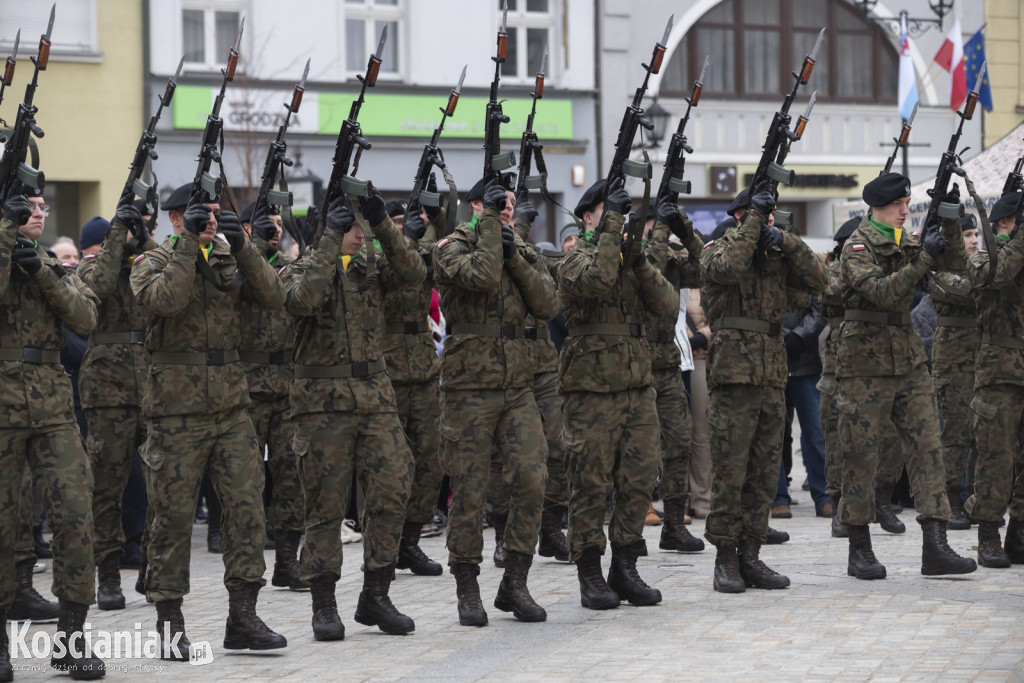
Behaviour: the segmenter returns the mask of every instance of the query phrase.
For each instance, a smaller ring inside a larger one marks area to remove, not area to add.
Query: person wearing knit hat
[[[79,244],[79,248],[83,257],[98,253],[109,229],[111,225],[109,221],[99,216],[95,216],[85,223],[81,229]]]

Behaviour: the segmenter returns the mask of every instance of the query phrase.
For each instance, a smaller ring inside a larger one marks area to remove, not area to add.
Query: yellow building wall
[[[985,4],[986,25],[985,32],[985,44],[994,108],[993,112],[984,112],[985,127],[983,144],[986,149],[996,143],[1024,121],[1024,72],[1021,65],[1024,60],[1024,11],[1019,0],[988,0]]]

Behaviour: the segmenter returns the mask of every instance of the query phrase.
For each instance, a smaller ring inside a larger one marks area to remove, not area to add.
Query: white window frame
[[[337,0],[343,4],[344,10],[339,35],[347,36],[346,21],[351,20],[360,20],[364,22],[364,40],[367,50],[359,70],[349,70],[346,57],[346,77],[351,78],[364,74],[371,50],[376,50],[380,35],[376,30],[376,21],[393,22],[398,25],[398,36],[388,34],[387,44],[395,47],[396,60],[394,66],[385,62],[381,65],[378,80],[398,82],[402,80],[405,71],[404,48],[407,26],[405,7],[405,0],[400,0],[394,5],[377,4],[376,0]]]
[[[516,8],[508,11],[507,29],[516,28],[516,76],[502,76],[502,80],[511,84],[532,84],[536,74],[528,71],[528,56],[527,29],[544,29],[547,33],[548,55],[546,70],[547,81],[552,83],[556,80],[552,76],[555,58],[558,53],[558,46],[556,42],[558,32],[554,30],[560,15],[560,0],[548,0],[548,10],[544,12],[526,11],[527,0],[516,0]],[[499,23],[501,18],[500,5],[497,11]]]
[[[21,27],[21,39],[18,58],[19,63],[24,58],[28,63],[28,56],[37,54],[39,37],[45,29],[48,21],[51,3],[33,3],[28,8],[23,0],[0,0],[0,16],[4,17],[3,28],[0,32],[0,61],[10,54],[16,32]],[[61,25],[62,2],[57,4],[50,54],[51,60],[60,61],[101,62],[103,57],[98,45],[98,21],[96,0],[76,0],[75,4],[85,8],[85,22],[77,27],[77,41],[71,43],[60,40],[67,35],[68,26],[65,14],[65,24]],[[26,26],[16,18],[30,12],[33,20],[30,26]]]
[[[184,35],[184,10],[202,11],[204,16],[204,62],[185,61],[184,68],[190,71],[206,71],[217,72],[227,65],[227,52],[216,54],[215,19],[216,12],[237,12],[240,20],[244,17],[247,4],[243,2],[230,3],[224,2],[182,2],[177,13],[178,27],[180,39],[179,41],[181,54],[185,54]],[[238,68],[243,70],[244,60],[240,59]],[[239,51],[244,53],[246,47],[242,46]]]

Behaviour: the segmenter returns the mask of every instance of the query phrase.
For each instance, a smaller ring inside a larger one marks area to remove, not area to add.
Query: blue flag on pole
[[[964,45],[964,59],[966,82],[971,85],[976,82],[979,71],[986,62],[983,34],[984,24]],[[987,65],[985,69],[979,90],[979,101],[986,111],[992,112],[993,104]]]

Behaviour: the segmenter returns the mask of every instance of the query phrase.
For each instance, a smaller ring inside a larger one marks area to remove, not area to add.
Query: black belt
[[[33,364],[49,364],[60,363],[60,350],[52,350],[29,348],[7,347],[0,347],[0,361],[6,361],[21,362]]]
[[[992,335],[986,332],[982,334],[982,343],[1000,347],[1018,350],[1024,350],[1024,340],[1014,337],[999,335]]]
[[[429,331],[429,324],[425,321],[418,322],[410,321],[404,322],[386,324],[385,334],[417,334],[424,333]]]
[[[646,329],[644,325],[640,324],[591,323],[569,327],[568,332],[569,337],[589,335],[604,335],[617,336],[646,337]]]
[[[525,327],[523,336],[527,339],[536,340],[550,340],[550,336],[548,328],[546,326],[542,327]]]
[[[244,362],[266,365],[283,365],[290,362],[291,352],[283,351],[267,352],[239,351],[239,359]]]
[[[385,371],[385,359],[383,358],[367,363],[363,362],[346,365],[319,366],[315,365],[297,365],[294,369],[294,377],[299,378],[324,379],[355,378],[362,378]]]
[[[849,309],[845,311],[844,318],[847,321],[855,321],[889,325],[892,326],[908,326],[912,324],[911,313],[888,311],[890,312],[870,311],[855,309]]]
[[[648,340],[655,343],[670,343],[674,342],[675,336],[674,331],[664,330],[652,331],[648,333]]]
[[[770,322],[754,318],[739,316],[723,316],[719,321],[718,327],[728,329],[735,329],[777,336],[781,334],[782,326],[780,322]]]
[[[91,345],[118,344],[131,344],[142,345],[145,341],[145,332],[135,330],[131,331],[102,333],[95,333],[90,338]]]
[[[187,365],[197,365],[218,366],[236,362],[240,359],[239,352],[235,349],[224,351],[188,352],[152,352],[150,361],[154,364]]]
[[[977,327],[977,322],[976,318],[963,316],[964,317],[948,316],[938,316],[938,326],[943,327],[973,328]]]
[[[468,334],[480,336],[505,338],[509,339],[524,338],[525,335],[523,326],[507,323],[486,324],[466,323],[456,323],[447,326],[446,331],[448,335]]]

